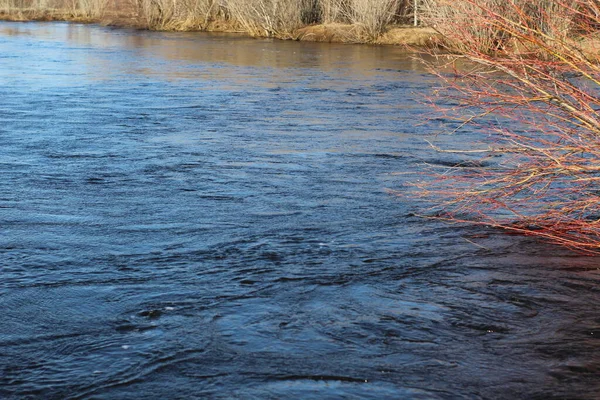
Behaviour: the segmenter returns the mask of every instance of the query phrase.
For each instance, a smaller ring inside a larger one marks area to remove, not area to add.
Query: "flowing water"
[[[398,48],[256,40],[230,35],[151,33],[58,23],[0,23],[0,397],[8,399],[331,398],[475,399],[480,398],[594,399],[600,394],[600,277],[597,258],[579,256],[533,240],[474,227],[451,225],[416,217],[420,203],[388,192],[405,190],[406,172],[418,173],[425,163],[447,163],[431,151],[423,138],[440,126],[418,123],[429,110],[419,101],[436,83],[417,62]]]

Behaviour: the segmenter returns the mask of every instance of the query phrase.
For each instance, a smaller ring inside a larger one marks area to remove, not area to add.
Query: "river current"
[[[437,83],[418,61],[398,48],[259,40],[224,34],[142,32],[63,23],[0,23],[0,397],[7,399],[280,399],[285,398],[362,399],[596,399],[600,392],[600,275],[597,258],[580,256],[532,239],[417,217],[423,204],[389,191],[404,192],[408,174],[418,180],[424,165],[448,163],[423,140],[445,121],[422,122],[431,110],[420,101]]]

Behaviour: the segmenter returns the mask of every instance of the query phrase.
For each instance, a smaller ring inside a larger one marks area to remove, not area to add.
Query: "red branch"
[[[600,9],[598,0],[437,0],[437,12],[429,22],[445,36],[447,49],[455,55],[452,73],[444,72],[437,63],[430,66],[445,85],[430,98],[437,113],[458,124],[451,132],[458,135],[467,126],[478,131],[488,144],[480,149],[435,149],[440,152],[463,153],[471,158],[478,155],[480,167],[475,166],[451,168],[441,172],[432,170],[433,180],[415,185],[419,194],[434,201],[450,221],[469,221],[547,239],[559,244],[588,252],[600,251],[600,68],[598,52],[600,45]]]

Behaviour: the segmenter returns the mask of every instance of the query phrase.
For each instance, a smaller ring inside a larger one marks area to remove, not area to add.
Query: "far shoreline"
[[[418,27],[403,25],[391,25],[386,27],[384,33],[373,39],[361,35],[359,27],[355,25],[337,23],[308,25],[297,29],[290,33],[283,35],[250,33],[230,21],[220,20],[215,20],[203,25],[184,29],[150,29],[144,26],[134,17],[115,14],[109,14],[98,18],[74,15],[68,12],[40,12],[30,13],[19,11],[15,12],[0,12],[0,21],[11,22],[63,22],[89,24],[96,24],[118,28],[127,28],[140,30],[166,32],[200,32],[235,33],[249,37],[312,42],[402,46],[417,51],[438,47],[442,37],[435,29],[428,27]]]

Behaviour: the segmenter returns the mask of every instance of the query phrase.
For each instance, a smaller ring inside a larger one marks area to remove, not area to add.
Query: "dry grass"
[[[304,41],[340,43],[354,43],[359,41],[360,33],[356,27],[350,24],[332,23],[327,24],[317,25],[312,25],[300,28],[296,32],[298,39]]]
[[[333,24],[313,25],[301,28],[296,33],[298,40],[306,41],[340,43],[364,43],[364,33],[360,27],[351,24],[347,24],[331,23]],[[406,26],[404,27],[391,27],[381,36],[376,39],[375,43],[389,45],[401,45],[410,47],[429,48],[436,47],[441,40],[439,33],[431,28]]]
[[[376,43],[394,45],[399,44],[412,47],[427,48],[437,48],[443,39],[439,33],[435,29],[428,27],[395,27],[389,29],[382,35],[376,39]]]

